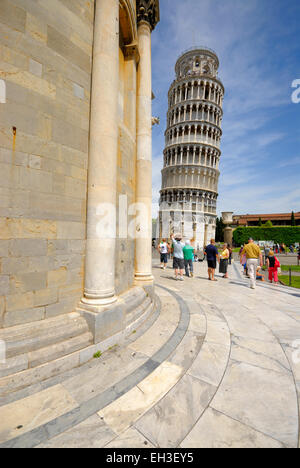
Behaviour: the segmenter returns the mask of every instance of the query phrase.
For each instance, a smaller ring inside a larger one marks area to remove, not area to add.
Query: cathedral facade
[[[43,376],[74,366],[93,356],[94,346],[103,351],[113,344],[118,343],[152,313],[154,306],[151,248],[152,225],[151,220],[152,187],[151,172],[152,160],[151,135],[152,129],[151,34],[159,20],[159,0],[54,0],[43,2],[32,0],[1,0],[0,29],[0,286],[0,340],[7,343],[9,336],[10,347],[23,336],[31,337],[20,358],[18,352],[11,351],[5,365],[0,370],[0,393],[18,389],[34,366],[45,365],[45,359],[32,361],[30,357],[33,350],[56,361]]]

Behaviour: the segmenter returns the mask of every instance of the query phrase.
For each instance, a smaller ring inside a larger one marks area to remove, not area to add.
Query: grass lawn
[[[281,268],[282,271],[289,271],[290,267],[292,271],[296,272],[300,272],[300,266],[290,265],[291,266],[287,265],[282,265]]]
[[[292,283],[291,285],[292,287],[300,289],[300,276],[294,277],[292,275]],[[289,286],[289,276],[287,275],[281,275],[283,276],[279,276],[279,280],[285,284],[285,285]]]

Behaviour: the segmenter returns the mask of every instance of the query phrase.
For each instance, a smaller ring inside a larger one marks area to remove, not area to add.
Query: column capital
[[[159,0],[137,0],[136,9],[137,7],[137,20],[138,26],[141,22],[145,22],[149,24],[152,31],[154,30],[157,24],[160,20],[160,15]]]

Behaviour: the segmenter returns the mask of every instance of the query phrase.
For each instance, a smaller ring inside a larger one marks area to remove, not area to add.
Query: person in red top
[[[280,264],[278,260],[275,256],[273,251],[271,251],[270,250],[269,255],[267,258],[267,265],[269,273],[269,279],[270,283],[272,283],[274,278],[275,285],[276,284],[278,284],[278,271],[277,271],[280,266]]]

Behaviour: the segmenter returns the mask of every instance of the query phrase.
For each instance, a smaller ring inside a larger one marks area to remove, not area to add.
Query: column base
[[[151,275],[136,275],[135,278],[134,282],[135,286],[137,286],[143,288],[146,292],[152,299],[153,300],[155,294],[154,291],[154,277]]]
[[[136,286],[144,287],[142,286],[144,285],[149,285],[154,284],[154,278],[152,275],[136,274],[135,277],[134,282]]]
[[[98,308],[105,307],[115,303],[118,299],[116,295],[110,297],[98,299],[90,299],[86,297],[84,297],[81,299],[81,303],[86,306],[91,307],[92,311],[95,306],[96,310]]]
[[[91,331],[94,337],[94,343],[98,343],[109,337],[122,331],[124,322],[124,305],[116,297],[114,302],[106,305],[95,304],[95,301],[83,300],[78,304],[77,310],[86,320]]]
[[[84,317],[88,324],[89,328],[93,335],[95,344],[101,343],[114,337],[119,337],[121,341],[124,336],[129,334],[139,326],[151,312],[156,302],[154,295],[154,288],[153,283],[140,287],[133,287],[117,297],[117,301],[113,304],[102,306],[92,304],[88,304],[81,301],[76,310]]]

